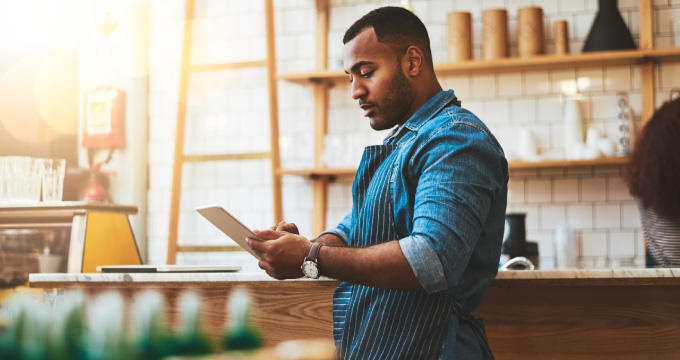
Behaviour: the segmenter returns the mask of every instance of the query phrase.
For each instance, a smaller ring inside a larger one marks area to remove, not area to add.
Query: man
[[[344,37],[343,62],[351,83],[351,93],[376,131],[395,127],[380,146],[367,146],[353,184],[353,209],[340,224],[311,241],[299,235],[294,224],[282,223],[276,228],[255,232],[263,241],[248,239],[250,246],[261,256],[260,267],[277,279],[326,276],[340,281],[333,298],[334,335],[338,357],[349,359],[464,359],[491,358],[483,326],[469,315],[481,303],[489,283],[497,273],[505,216],[508,177],[507,164],[500,146],[484,124],[474,115],[461,107],[452,90],[443,91],[435,75],[427,32],[421,21],[409,11],[396,7],[385,7],[370,12],[349,28]]]

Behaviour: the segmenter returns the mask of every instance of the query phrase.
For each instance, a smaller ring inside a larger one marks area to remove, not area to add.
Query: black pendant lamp
[[[618,9],[618,0],[598,0],[599,8],[583,47],[582,52],[586,52],[616,50],[623,50],[636,49],[637,47],[628,28],[627,27]]]

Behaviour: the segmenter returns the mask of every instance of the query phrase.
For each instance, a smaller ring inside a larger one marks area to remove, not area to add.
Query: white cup
[[[43,202],[55,202],[62,201],[63,195],[63,187],[65,171],[65,159],[40,159],[42,166],[42,186]]]
[[[593,148],[597,149],[598,147],[598,143],[601,137],[600,131],[596,128],[594,127],[590,127],[587,129],[586,136],[586,144],[589,148]]]
[[[43,172],[42,163],[44,159],[38,158],[30,158],[30,164],[28,176],[27,181],[28,181],[26,193],[26,201],[31,202],[40,202],[41,186],[41,181]]]
[[[33,159],[29,157],[17,156],[5,157],[5,188],[7,201],[17,203],[26,202],[34,199],[35,179],[33,172],[35,169]],[[39,199],[39,186],[37,198]]]
[[[537,151],[537,147],[535,139],[530,129],[521,129],[519,135],[518,139],[518,143],[517,154],[520,159],[526,161],[534,161],[538,160]]]
[[[598,142],[598,148],[603,155],[606,156],[610,157],[615,155],[616,149],[616,144],[612,139],[606,138],[601,138]]]

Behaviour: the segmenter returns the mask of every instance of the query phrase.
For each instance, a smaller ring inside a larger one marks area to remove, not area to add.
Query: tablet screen
[[[257,236],[254,235],[251,229],[246,226],[235,217],[222,207],[218,205],[212,205],[198,208],[195,210],[198,212],[220,230],[244,249],[258,259],[260,258],[257,255],[247,244],[245,239],[248,237],[257,239]]]

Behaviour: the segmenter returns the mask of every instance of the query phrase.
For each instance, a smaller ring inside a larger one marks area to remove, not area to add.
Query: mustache
[[[376,106],[379,104],[369,101],[365,101],[361,99],[359,101],[359,105],[360,107],[364,105]]]

